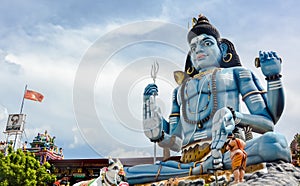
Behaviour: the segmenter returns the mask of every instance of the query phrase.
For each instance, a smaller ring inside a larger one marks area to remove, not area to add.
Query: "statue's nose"
[[[197,45],[196,50],[196,54],[203,53],[204,49],[203,51],[203,47],[200,46],[202,45]]]

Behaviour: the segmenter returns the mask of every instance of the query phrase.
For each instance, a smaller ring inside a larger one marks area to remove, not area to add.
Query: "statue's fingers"
[[[153,87],[157,88],[157,85],[153,83],[152,84],[148,84],[146,87],[146,89],[149,88]]]
[[[273,53],[272,52],[268,52],[268,59],[272,59],[273,57]]]
[[[267,62],[269,58],[269,54],[266,52],[262,52],[262,56],[260,62],[262,64],[266,63],[266,60]]]
[[[145,89],[144,91],[144,95],[152,95],[154,91],[155,92],[158,92],[158,88],[156,84],[148,84]]]
[[[144,91],[144,93],[147,93],[149,90],[151,86],[149,83],[145,88]]]
[[[153,95],[154,93],[157,94],[156,91],[157,93],[157,88],[153,87],[148,87],[150,88],[146,89],[144,94],[147,95]]]
[[[146,87],[144,94],[147,95],[152,95],[150,93],[152,88],[150,87]]]
[[[144,91],[144,95],[149,95],[149,88],[146,87]]]
[[[273,56],[278,60],[280,60],[280,58],[277,54],[276,52],[272,51]]]
[[[224,121],[228,122],[229,121],[232,119],[232,114],[230,113],[226,113],[224,116]]]
[[[263,58],[263,52],[261,51],[259,51],[259,58]]]
[[[268,55],[267,52],[263,52],[263,59],[266,60],[268,59]]]
[[[265,62],[266,58],[266,53],[261,51],[260,52],[260,61],[261,63]]]

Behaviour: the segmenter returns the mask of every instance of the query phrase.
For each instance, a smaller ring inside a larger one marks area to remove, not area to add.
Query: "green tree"
[[[55,180],[55,176],[47,172],[47,169],[50,168],[50,163],[45,163],[44,165],[40,165],[40,161],[36,160],[34,154],[28,152],[24,153],[21,149],[16,150],[18,151],[13,151],[11,146],[10,148],[9,146],[8,153],[5,157],[3,153],[0,153],[0,186],[36,186],[47,185],[47,183],[53,183]]]

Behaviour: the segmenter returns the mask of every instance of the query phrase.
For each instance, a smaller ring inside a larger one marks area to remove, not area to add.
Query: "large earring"
[[[232,58],[232,53],[227,53],[225,57],[223,57],[223,61],[226,63],[230,62]]]
[[[187,74],[190,75],[193,73],[194,73],[195,69],[193,66],[191,70],[190,68],[191,68],[190,66],[187,70]]]

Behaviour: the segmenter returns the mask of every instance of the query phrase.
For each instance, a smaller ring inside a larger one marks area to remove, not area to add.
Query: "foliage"
[[[53,183],[55,180],[55,176],[47,172],[50,167],[49,163],[43,164],[45,165],[40,165],[40,161],[36,160],[34,154],[27,152],[24,153],[21,149],[16,150],[18,151],[13,151],[11,146],[9,146],[8,153],[5,157],[4,154],[0,153],[0,186],[15,186],[19,185],[26,186],[34,186],[47,185],[47,183]]]

